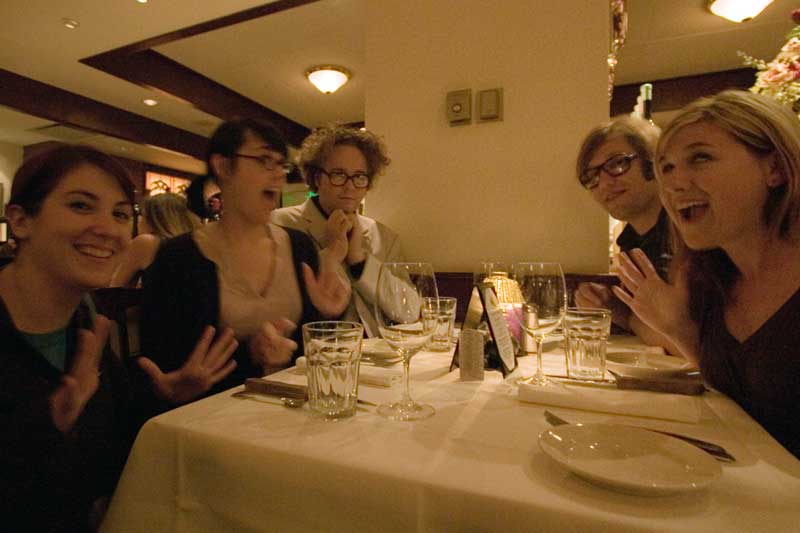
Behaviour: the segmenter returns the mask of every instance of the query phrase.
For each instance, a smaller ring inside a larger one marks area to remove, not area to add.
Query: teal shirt
[[[43,356],[56,368],[63,372],[65,371],[66,362],[67,340],[67,327],[55,331],[41,334],[35,334],[20,332],[24,339],[38,352]]]

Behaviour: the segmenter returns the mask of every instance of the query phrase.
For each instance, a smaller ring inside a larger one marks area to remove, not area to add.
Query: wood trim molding
[[[201,23],[82,59],[82,63],[132,83],[158,90],[190,103],[202,111],[226,120],[244,117],[258,118],[270,122],[280,130],[291,144],[298,146],[310,132],[308,128],[268,108],[153,50],[154,47],[225,27],[319,1],[315,0],[279,0],[274,2]]]
[[[652,81],[653,89],[653,112],[669,111],[679,109],[701,97],[711,95],[726,89],[747,89],[752,86],[755,80],[755,70],[750,68],[743,68],[725,71]],[[630,112],[636,104],[641,83],[615,86],[610,106],[610,115],[613,116]]]
[[[0,104],[7,106],[32,115],[69,126],[87,130],[141,144],[151,144],[189,155],[201,160],[205,158],[207,139],[201,136],[103,103],[8,71],[0,68]]]

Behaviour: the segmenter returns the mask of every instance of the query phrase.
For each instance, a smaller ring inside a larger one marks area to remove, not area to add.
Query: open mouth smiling
[[[708,208],[708,202],[696,200],[692,201],[687,201],[676,204],[676,209],[682,221],[692,222],[697,220],[705,214]]]
[[[92,245],[78,244],[74,247],[82,254],[94,258],[101,259],[105,259],[109,258],[114,254],[113,250],[106,248],[99,247]]]

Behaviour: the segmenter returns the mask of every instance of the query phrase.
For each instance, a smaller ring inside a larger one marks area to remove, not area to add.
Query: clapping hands
[[[351,294],[351,286],[336,272],[336,265],[323,263],[319,275],[315,276],[314,271],[306,264],[302,265],[304,279],[309,296],[313,304],[320,313],[328,318],[335,318],[342,314],[348,306]],[[329,256],[328,261],[334,261]]]

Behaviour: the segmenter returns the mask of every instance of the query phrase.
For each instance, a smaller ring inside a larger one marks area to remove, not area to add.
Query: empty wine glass
[[[553,384],[542,371],[542,347],[545,337],[558,327],[565,315],[567,304],[567,295],[564,275],[560,263],[523,262],[515,264],[513,275],[518,284],[523,297],[521,324],[522,329],[535,340],[537,355],[537,371],[535,375],[519,379],[517,382],[542,386]]]
[[[433,406],[416,403],[411,399],[409,389],[409,373],[410,359],[427,344],[435,330],[438,310],[431,307],[430,302],[435,300],[438,295],[433,268],[430,263],[385,263],[381,266],[377,286],[375,308],[375,313],[380,335],[397,354],[402,357],[404,370],[403,387],[403,396],[399,402],[380,405],[377,411],[381,416],[395,420],[417,420],[427,418],[435,413]]]

